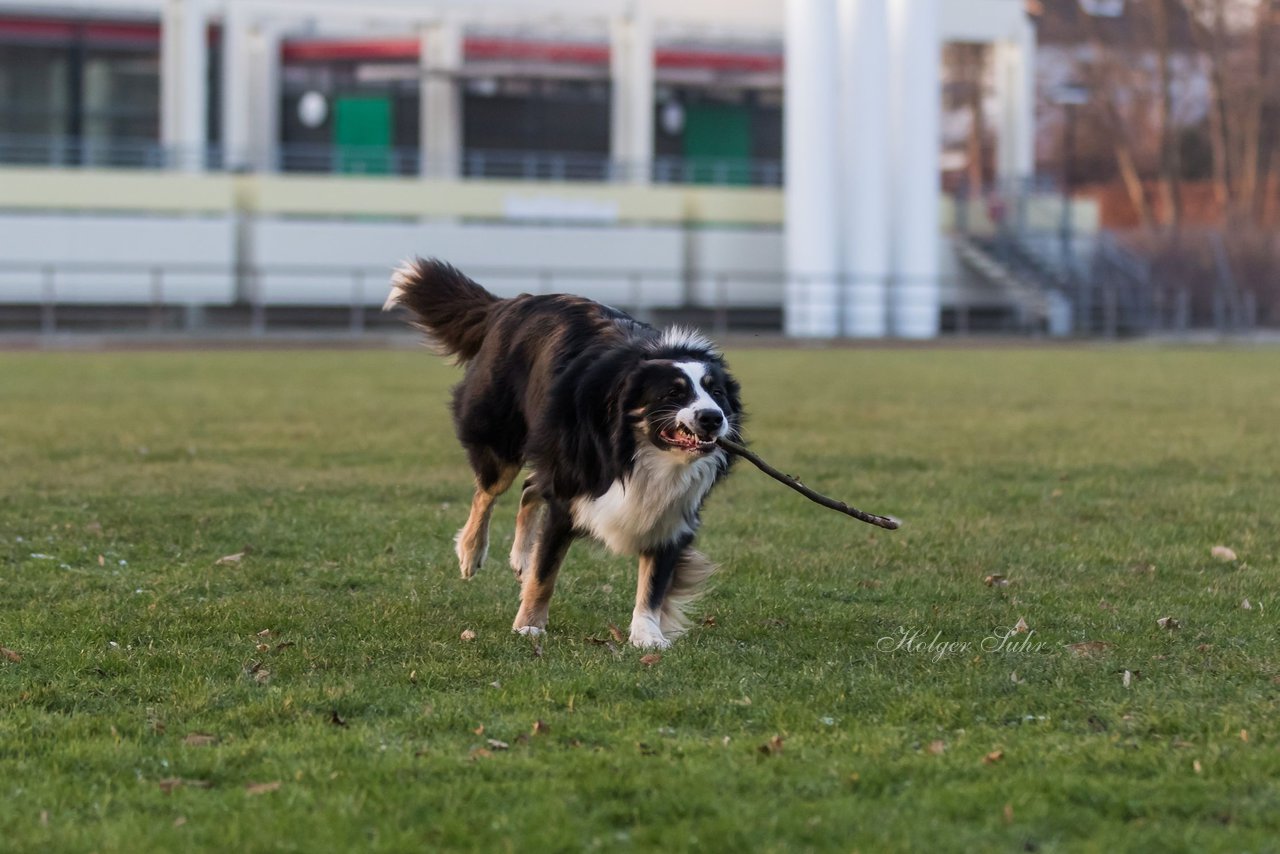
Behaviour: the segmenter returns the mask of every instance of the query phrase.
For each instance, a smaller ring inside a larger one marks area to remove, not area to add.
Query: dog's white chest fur
[[[572,501],[571,510],[575,525],[593,535],[617,554],[637,554],[671,541],[681,534],[693,531],[695,514],[702,500],[715,481],[720,450],[693,460],[683,459],[674,453],[647,446],[637,452],[633,469],[628,479],[615,481],[606,493],[595,499],[581,498]]]

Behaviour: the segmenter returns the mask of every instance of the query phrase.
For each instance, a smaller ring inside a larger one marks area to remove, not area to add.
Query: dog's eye
[[[666,397],[668,399],[673,400],[681,398],[684,394],[684,390],[678,387],[668,390]]]
[[[723,401],[725,398],[725,394],[724,390],[719,388],[714,388],[711,393],[713,398],[718,401]]]

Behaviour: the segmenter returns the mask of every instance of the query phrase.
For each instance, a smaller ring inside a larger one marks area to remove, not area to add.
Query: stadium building
[[[716,326],[778,328],[799,337],[930,337],[965,324],[1051,324],[1051,311],[984,270],[980,247],[952,236],[956,223],[999,220],[1008,201],[954,201],[942,192],[945,44],[986,45],[992,184],[1023,188],[1033,172],[1034,30],[1020,0],[314,0],[0,0],[0,304],[6,324],[68,328],[91,317],[141,318],[161,328],[331,320],[336,313],[358,330],[374,319],[391,265],[412,253],[444,256],[502,293],[560,290],[582,293],[657,319],[681,317]],[[1056,223],[1059,203],[1016,192],[1019,215]]]

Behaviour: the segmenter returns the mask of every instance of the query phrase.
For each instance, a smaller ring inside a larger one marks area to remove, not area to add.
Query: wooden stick
[[[806,486],[797,479],[774,468],[744,446],[724,438],[718,438],[716,443],[726,451],[745,458],[766,474],[797,491],[811,500],[823,506],[843,513],[861,521],[886,529],[897,530],[902,523],[895,518],[867,513],[817,492]]]

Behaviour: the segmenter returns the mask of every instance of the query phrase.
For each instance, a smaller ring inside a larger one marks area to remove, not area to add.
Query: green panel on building
[[[337,154],[336,172],[367,174],[386,174],[392,172],[392,106],[390,97],[368,96],[341,96],[335,100],[333,131]]]
[[[694,103],[686,106],[683,139],[683,152],[689,166],[691,179],[697,183],[748,184],[751,152],[751,116],[748,108],[743,105],[708,103]]]

